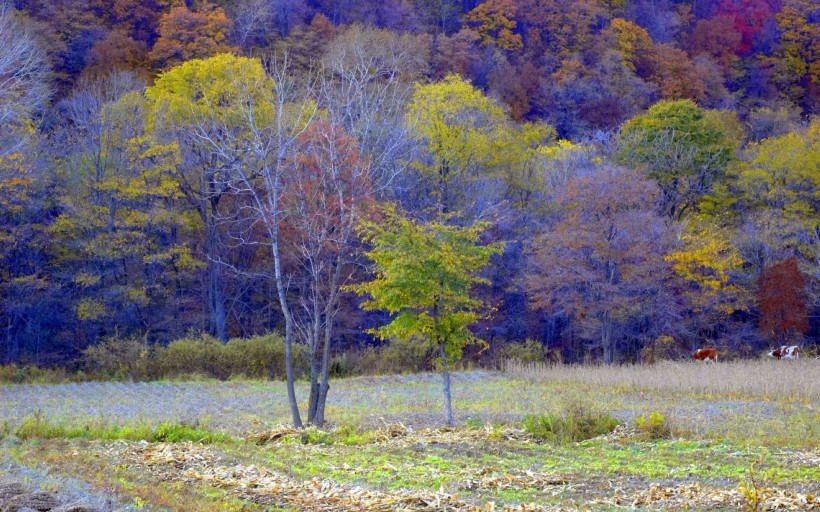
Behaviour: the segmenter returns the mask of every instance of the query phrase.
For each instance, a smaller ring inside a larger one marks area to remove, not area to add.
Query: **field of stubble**
[[[443,429],[441,378],[435,374],[357,378],[333,382],[328,403],[329,430],[298,432],[286,426],[290,420],[282,382],[207,382],[101,383],[0,386],[0,474],[103,510],[385,510],[634,510],[638,509],[743,510],[820,510],[820,360],[789,362],[768,360],[717,364],[666,363],[644,367],[527,367],[511,365],[503,372],[469,372],[454,374],[453,397],[457,428]],[[609,413],[624,423],[614,433],[579,442],[544,441],[521,427],[526,415],[564,414],[580,410]],[[635,425],[654,412],[668,432],[658,437]],[[306,387],[298,387],[298,396],[306,398]]]

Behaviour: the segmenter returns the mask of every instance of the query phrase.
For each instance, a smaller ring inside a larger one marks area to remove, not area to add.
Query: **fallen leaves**
[[[698,510],[718,508],[722,509],[729,508],[741,510],[748,508],[749,504],[741,488],[727,489],[716,489],[696,483],[692,483],[671,487],[666,487],[654,484],[648,488],[638,492],[632,497],[618,497],[619,504],[629,503],[633,507],[689,508]],[[820,501],[813,495],[769,488],[759,488],[757,492],[761,510],[820,510]]]
[[[534,439],[522,429],[507,427],[496,427],[488,425],[478,429],[459,429],[447,427],[437,428],[425,428],[416,430],[401,423],[384,424],[373,432],[373,444],[395,447],[404,447],[416,445],[447,444],[473,444],[479,442],[495,442],[512,441],[522,444],[537,443]],[[286,425],[279,425],[249,435],[245,438],[261,445],[273,442],[280,442],[289,438],[302,435],[302,431]],[[330,430],[331,438],[334,431]]]
[[[195,482],[222,489],[234,497],[262,504],[314,512],[349,510],[390,511],[472,511],[496,511],[500,512],[562,510],[569,509],[532,504],[507,505],[497,508],[493,501],[478,505],[470,500],[500,492],[535,492],[542,497],[573,494],[584,499],[574,503],[583,508],[598,505],[652,509],[741,510],[748,508],[748,497],[742,488],[718,488],[696,482],[677,485],[652,484],[644,488],[634,485],[614,487],[614,482],[597,481],[604,486],[589,496],[587,480],[525,470],[507,471],[491,466],[453,470],[440,474],[437,468],[430,468],[430,480],[446,475],[448,483],[438,489],[376,489],[365,486],[341,483],[329,478],[314,478],[303,480],[256,465],[229,463],[214,453],[214,448],[192,443],[120,443],[111,446],[118,459],[129,465],[143,467],[159,480]],[[480,429],[476,430],[424,429],[416,431],[401,424],[384,425],[372,438],[374,444],[388,449],[437,444],[465,444],[484,447],[489,440],[514,439],[518,442],[531,442],[521,430]],[[820,501],[816,495],[762,486],[755,491],[761,510],[820,510]],[[359,476],[372,471],[386,471],[397,476],[418,469],[398,461],[393,464],[354,467],[344,464],[334,467],[334,471],[343,471]],[[323,445],[303,445],[296,443],[291,448],[305,452],[306,456],[322,457],[325,452],[348,448]],[[290,436],[301,435],[301,431],[288,427],[268,430],[257,439],[282,440]],[[607,440],[616,441],[634,435],[629,430],[623,430],[609,435]],[[801,453],[798,458],[814,460],[816,453]]]
[[[376,512],[402,511],[406,512],[427,511],[453,512],[490,510],[503,512],[561,510],[557,508],[547,508],[526,504],[496,508],[493,502],[480,507],[463,500],[456,494],[407,489],[386,491],[351,485],[344,485],[329,479],[314,478],[306,481],[300,481],[255,465],[221,464],[209,447],[190,443],[163,444],[136,443],[117,455],[123,462],[148,468],[165,480],[197,481],[218,488],[227,489],[236,497],[278,506],[295,507],[302,511],[323,512],[346,510],[366,510]],[[464,489],[507,489],[518,485],[541,486],[564,484],[564,480],[526,472],[516,476],[491,475],[465,480]]]

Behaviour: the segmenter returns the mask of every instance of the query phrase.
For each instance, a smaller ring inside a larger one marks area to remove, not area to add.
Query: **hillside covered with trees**
[[[277,331],[317,356],[379,344],[374,335],[431,331],[423,314],[384,330],[400,311],[450,311],[454,326],[467,325],[492,353],[509,343],[536,340],[554,361],[626,362],[683,357],[707,342],[736,357],[755,357],[771,345],[817,345],[820,332],[820,3],[810,0],[261,0],[0,0],[0,364],[75,365],[85,350],[107,339],[137,338],[157,347],[200,331],[223,341]],[[406,278],[413,264],[434,253],[449,277]],[[366,285],[399,261],[402,271],[392,277],[406,294]],[[402,248],[393,259],[377,260],[380,242]]]

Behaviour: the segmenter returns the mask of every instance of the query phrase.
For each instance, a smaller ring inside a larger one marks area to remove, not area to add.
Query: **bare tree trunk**
[[[614,360],[614,346],[612,338],[611,320],[608,312],[603,314],[601,322],[601,341],[604,353],[604,361],[607,365],[611,365]]]
[[[327,395],[329,390],[329,378],[330,348],[332,337],[332,332],[336,309],[336,304],[341,276],[343,262],[341,257],[337,257],[336,264],[330,285],[330,295],[326,306],[323,350],[322,359],[321,378],[315,422],[316,426],[323,426],[325,420],[324,415],[326,404]]]
[[[452,428],[454,425],[452,407],[450,377],[449,367],[444,342],[439,342],[440,355],[442,359],[443,381],[443,388],[445,400],[445,409],[447,425]]]
[[[310,390],[308,410],[308,423],[316,425],[316,412],[318,407],[319,393],[319,369],[320,361],[318,352],[319,350],[319,340],[321,328],[321,315],[318,298],[314,295],[313,306],[313,326],[310,331],[310,364],[311,368],[310,381]],[[314,286],[318,286],[318,279],[314,279]]]
[[[207,259],[206,266],[208,286],[207,295],[209,319],[209,334],[223,342],[227,341],[226,315],[224,301],[224,294],[222,289],[221,274],[219,263],[218,244],[218,236],[215,215],[215,206],[211,200],[212,210],[208,211],[206,206],[205,220],[207,225],[206,242]]]
[[[295,393],[293,363],[293,352],[292,348],[293,338],[293,319],[287,299],[282,279],[281,260],[278,242],[278,232],[272,243],[272,250],[274,261],[277,291],[282,312],[285,319],[285,352],[286,382],[289,404],[291,411],[294,427],[302,429],[303,425],[301,418]]]

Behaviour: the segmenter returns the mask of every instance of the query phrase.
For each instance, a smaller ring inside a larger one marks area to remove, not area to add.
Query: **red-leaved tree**
[[[772,341],[779,344],[792,337],[805,334],[809,328],[805,295],[805,280],[793,256],[784,261],[771,266],[763,270],[760,277],[760,284],[758,293],[759,307],[761,315],[759,326],[764,335]]]

